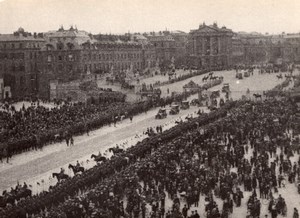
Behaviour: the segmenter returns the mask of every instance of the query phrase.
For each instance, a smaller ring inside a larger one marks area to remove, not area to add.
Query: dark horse
[[[122,152],[125,150],[118,147],[115,148],[109,148],[108,150],[111,152],[113,152],[113,154],[117,154]]]
[[[106,160],[107,159],[103,156],[101,155],[95,156],[97,155],[93,154],[92,153],[91,158],[95,158],[93,159],[97,162],[105,162]]]
[[[282,79],[283,78],[282,74],[278,75],[277,76],[278,79]]]
[[[71,164],[69,164],[68,168],[73,170],[73,173],[76,174],[80,172],[82,172],[83,174],[84,170],[84,167],[80,166],[75,166]]]
[[[57,178],[58,182],[65,179],[69,179],[70,177],[67,175],[63,173],[52,173],[52,177],[54,178],[55,176]]]
[[[210,76],[205,76],[202,78],[202,82],[207,81],[209,77]]]
[[[258,98],[262,99],[262,95],[257,93],[254,93],[253,95],[257,100]]]

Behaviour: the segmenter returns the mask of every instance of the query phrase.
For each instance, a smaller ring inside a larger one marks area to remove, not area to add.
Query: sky
[[[254,31],[263,33],[276,34],[284,32],[289,33],[294,32],[300,32],[300,0],[0,0],[0,34],[11,33],[21,27],[30,32],[45,32],[51,30],[57,30],[62,24],[66,29],[72,25],[76,25],[78,29],[93,33],[93,34],[102,33],[120,34],[124,33],[145,32],[164,30],[180,30],[188,32],[192,29],[197,29],[200,24],[204,22],[209,25],[216,21],[219,26],[225,26],[236,32],[241,31],[252,32]]]

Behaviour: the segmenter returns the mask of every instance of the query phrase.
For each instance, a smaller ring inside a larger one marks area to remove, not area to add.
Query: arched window
[[[19,85],[20,83],[20,87],[23,87],[24,85],[24,77],[22,75],[20,78]]]
[[[60,42],[58,43],[57,44],[57,48],[58,50],[62,50],[64,48],[64,44]]]
[[[52,55],[48,55],[47,58],[47,62],[52,62],[53,58],[52,59]]]
[[[67,42],[67,46],[69,50],[71,50],[75,47],[74,44],[69,42],[68,44]]]

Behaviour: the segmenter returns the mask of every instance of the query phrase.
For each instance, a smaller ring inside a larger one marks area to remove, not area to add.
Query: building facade
[[[4,82],[4,86],[10,87],[11,91],[11,96],[15,98],[35,95],[39,97],[49,99],[50,95],[50,81],[55,80],[64,83],[76,80],[87,74],[121,73],[128,71],[142,72],[144,70],[155,66],[156,60],[156,54],[154,48],[151,44],[143,44],[131,41],[113,41],[95,40],[92,35],[84,31],[80,31],[72,27],[66,31],[62,26],[58,31],[52,31],[39,35],[27,33],[21,28],[13,34],[4,35],[0,35],[0,77]],[[7,93],[7,98],[10,97]]]
[[[39,81],[41,58],[40,60],[41,54],[40,50],[43,46],[45,41],[41,36],[33,35],[24,31],[21,27],[19,30],[12,34],[8,34],[0,35],[0,78],[2,78],[4,87],[10,87],[5,89],[10,91],[11,93],[7,92],[3,93],[5,98],[9,97],[10,95],[20,97],[28,96],[37,94],[39,88],[38,79]]]
[[[197,68],[223,67],[231,66],[232,58],[232,40],[233,32],[225,27],[219,28],[216,23],[213,25],[208,26],[204,23],[196,30],[191,30],[189,36],[188,49],[189,55],[188,60],[189,64]]]
[[[288,63],[293,63],[300,64],[300,35],[299,33],[297,34],[287,34],[284,36],[283,51],[283,60]]]

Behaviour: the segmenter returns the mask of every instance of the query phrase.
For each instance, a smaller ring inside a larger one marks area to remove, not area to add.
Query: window
[[[52,55],[48,55],[47,58],[47,62],[52,62]]]
[[[20,71],[24,71],[25,69],[24,65],[21,63],[19,65],[19,69]]]
[[[62,50],[64,46],[63,43],[57,43],[57,48],[58,50]]]
[[[61,64],[58,65],[58,70],[61,71],[63,70],[63,65]]]
[[[12,42],[11,48],[12,47],[13,50],[15,48],[15,46]]]
[[[59,61],[62,61],[63,59],[61,55],[59,55],[58,58]]]
[[[15,65],[13,63],[11,66],[11,70],[12,72],[16,71]]]
[[[74,61],[74,57],[73,54],[69,54],[68,57],[69,62],[70,61]]]
[[[22,75],[20,78],[20,87],[23,87],[24,83],[24,77]]]
[[[19,43],[19,48],[22,49],[23,48],[23,44],[21,43]]]

